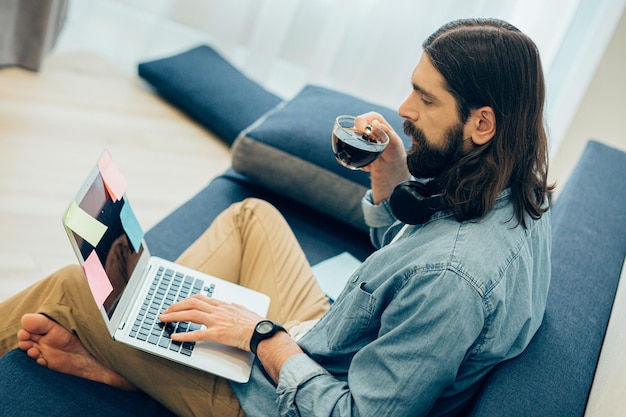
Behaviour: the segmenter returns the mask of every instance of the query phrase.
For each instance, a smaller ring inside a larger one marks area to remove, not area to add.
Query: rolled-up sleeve
[[[399,222],[393,214],[390,207],[388,200],[384,200],[378,204],[374,204],[372,196],[372,191],[368,190],[362,199],[361,204],[365,222],[370,228],[370,239],[374,247],[378,249],[393,239],[393,238],[399,231],[404,224]]]
[[[292,357],[287,360],[281,369],[277,387],[278,401],[278,405],[281,416],[295,416],[300,415],[296,412],[295,403],[296,392],[300,387],[316,377],[324,375],[330,375],[326,370],[310,358],[305,354],[300,354]]]
[[[384,200],[378,204],[374,204],[372,196],[372,191],[368,190],[362,199],[361,204],[364,216],[365,223],[372,228],[376,228],[387,227],[396,221],[395,217],[392,213],[388,200]]]

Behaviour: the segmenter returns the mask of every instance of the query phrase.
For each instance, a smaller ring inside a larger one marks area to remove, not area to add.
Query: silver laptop
[[[100,159],[71,203],[63,218],[64,225],[79,262],[83,266],[90,288],[111,336],[115,340],[162,357],[238,382],[248,382],[254,357],[251,353],[212,342],[180,343],[172,341],[169,336],[173,332],[193,331],[202,327],[194,323],[175,323],[164,325],[157,317],[170,305],[193,294],[203,294],[217,299],[240,304],[265,317],[270,301],[268,296],[246,288],[150,255],[142,231],[125,194],[125,181],[110,158],[109,152],[105,152]]]

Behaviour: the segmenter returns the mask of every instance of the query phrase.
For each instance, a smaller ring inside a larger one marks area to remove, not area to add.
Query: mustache
[[[403,130],[406,135],[412,138],[420,137],[423,136],[413,124],[408,120],[404,120],[403,125]]]
[[[412,144],[406,149],[409,154],[423,151],[430,148],[425,136],[424,132],[420,129],[414,126],[408,119],[403,122],[403,130],[406,135],[412,139]]]

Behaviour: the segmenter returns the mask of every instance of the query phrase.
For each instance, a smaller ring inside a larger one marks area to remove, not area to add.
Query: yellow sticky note
[[[102,238],[107,229],[107,226],[97,220],[90,215],[78,206],[75,201],[72,201],[64,216],[64,224],[88,242],[94,247],[96,247]]]
[[[127,180],[122,175],[113,161],[109,152],[107,150],[102,156],[98,163],[98,167],[106,188],[114,202],[120,200],[126,191],[128,184]]]
[[[90,289],[99,309],[103,305],[105,300],[113,290],[112,285],[94,249],[85,261],[83,265],[83,269],[87,278]]]

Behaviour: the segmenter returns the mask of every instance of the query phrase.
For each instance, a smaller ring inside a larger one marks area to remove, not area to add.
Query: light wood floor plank
[[[50,55],[39,73],[13,68],[0,69],[0,300],[5,298],[75,259],[61,223],[61,216],[70,200],[103,151],[107,148],[129,182],[128,196],[143,228],[148,229],[200,190],[230,165],[230,151],[224,143],[155,95],[138,77],[119,74],[106,61],[95,55],[84,53]]]

